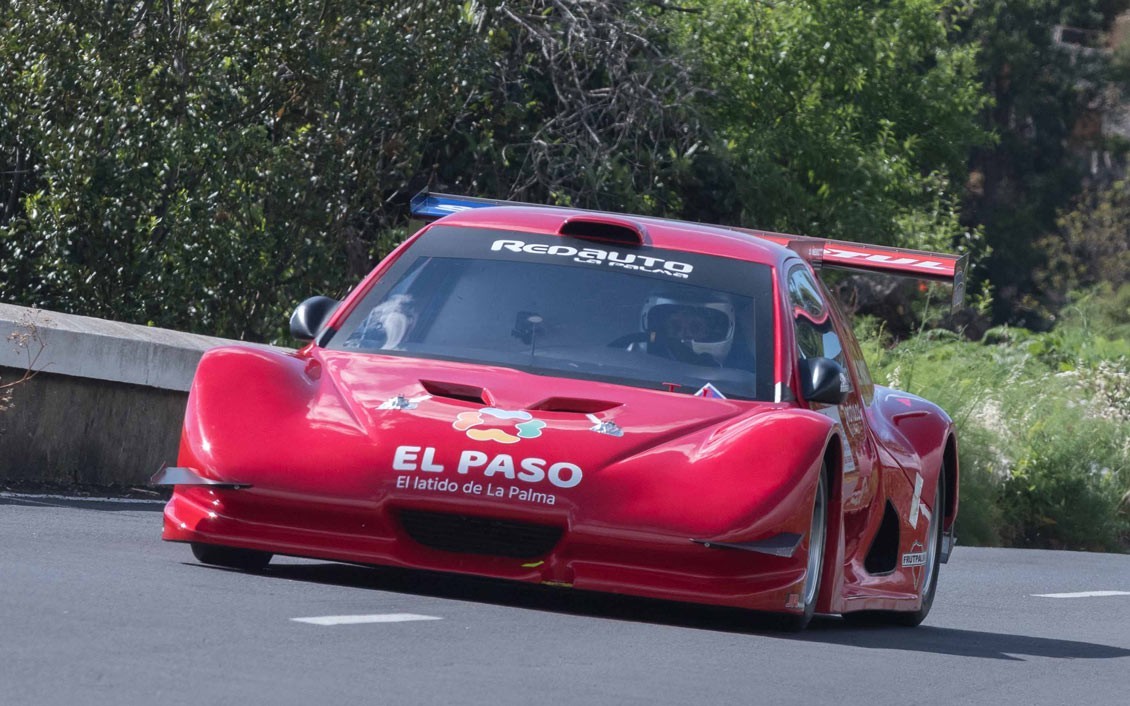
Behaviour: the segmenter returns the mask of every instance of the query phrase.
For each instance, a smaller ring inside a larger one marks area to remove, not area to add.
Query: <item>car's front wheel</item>
[[[828,519],[828,483],[826,467],[822,467],[814,498],[811,522],[809,531],[805,579],[799,599],[803,607],[803,612],[781,615],[779,625],[786,630],[799,631],[805,628],[813,618],[819,594],[826,546]]]
[[[191,548],[194,556],[199,562],[210,565],[247,571],[259,571],[265,568],[274,556],[270,553],[254,550],[193,542]]]

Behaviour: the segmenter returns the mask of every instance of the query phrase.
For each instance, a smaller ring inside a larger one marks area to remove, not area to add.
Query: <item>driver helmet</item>
[[[721,365],[731,350],[735,329],[735,310],[732,302],[724,298],[697,299],[666,293],[650,295],[645,302],[641,315],[641,329],[649,335],[649,343],[660,339],[677,340],[697,354],[711,356],[717,364]]]

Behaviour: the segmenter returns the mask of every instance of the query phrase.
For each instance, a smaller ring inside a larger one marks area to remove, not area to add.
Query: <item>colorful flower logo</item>
[[[512,444],[524,439],[531,439],[541,436],[541,430],[546,426],[546,422],[536,419],[526,411],[512,411],[493,408],[484,408],[477,411],[460,412],[452,426],[457,430],[465,432],[469,438],[479,441],[493,441],[505,444]],[[514,427],[517,431],[516,435],[497,427],[485,429],[475,428],[488,422],[483,416],[488,416],[498,420],[514,421]]]

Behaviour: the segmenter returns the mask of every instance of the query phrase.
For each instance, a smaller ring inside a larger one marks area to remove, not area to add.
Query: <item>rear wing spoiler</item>
[[[963,305],[968,265],[968,255],[954,255],[780,233],[728,226],[715,226],[757,237],[787,247],[797,253],[814,267],[871,272],[951,283],[953,287],[952,307],[956,309]],[[429,222],[450,214],[471,209],[498,206],[535,206],[541,208],[561,208],[520,202],[431,193],[425,190],[411,198],[411,215],[416,219]]]
[[[952,305],[955,310],[963,304],[968,266],[968,255],[952,255],[933,252],[867,244],[739,228],[731,228],[789,248],[811,263],[815,269],[828,268],[855,271],[863,271],[950,283],[953,287]]]

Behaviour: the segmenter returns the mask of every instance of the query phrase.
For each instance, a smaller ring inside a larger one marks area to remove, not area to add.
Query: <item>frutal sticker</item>
[[[902,555],[902,567],[915,567],[924,566],[926,562],[926,552],[915,552],[913,553],[907,553]]]

